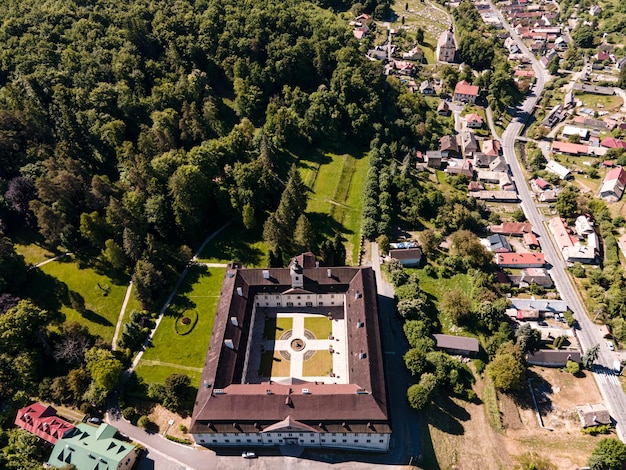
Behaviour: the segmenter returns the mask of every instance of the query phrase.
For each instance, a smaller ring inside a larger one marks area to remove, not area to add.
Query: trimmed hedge
[[[178,437],[167,434],[164,436],[169,440],[180,444],[187,445],[192,445],[192,441],[190,439],[184,438],[178,438]]]

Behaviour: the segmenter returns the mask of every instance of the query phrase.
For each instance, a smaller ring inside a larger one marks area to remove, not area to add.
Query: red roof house
[[[473,113],[473,114],[468,115],[466,119],[467,123],[467,127],[472,128],[481,128],[483,124],[483,120],[481,116],[477,114]]]
[[[453,100],[458,101],[474,103],[479,94],[479,87],[470,84],[466,81],[462,79],[455,87]]]
[[[545,264],[545,257],[543,253],[498,253],[496,256],[496,263],[499,267],[506,268],[516,268],[539,267],[543,267]]]
[[[538,248],[539,244],[537,239],[534,233],[530,232],[532,233],[524,233],[523,236],[523,240],[525,245],[529,248]]]
[[[497,233],[505,235],[518,236],[523,236],[524,233],[532,233],[532,224],[528,223],[507,222],[497,225],[490,225],[489,230],[493,233]]]
[[[552,145],[552,151],[566,154],[575,155],[589,155],[589,147],[586,145],[567,142],[554,141]]]
[[[626,141],[620,140],[613,137],[606,137],[601,141],[600,145],[607,148],[619,148],[626,149]]]
[[[494,139],[483,140],[482,150],[484,154],[492,156],[498,156],[500,152],[501,146],[500,142]]]
[[[34,403],[26,407],[19,409],[16,417],[15,424],[21,428],[43,439],[52,444],[55,444],[57,440],[63,437],[66,432],[74,429],[74,425],[62,419],[56,415],[56,410],[50,406],[45,406],[39,403]]]

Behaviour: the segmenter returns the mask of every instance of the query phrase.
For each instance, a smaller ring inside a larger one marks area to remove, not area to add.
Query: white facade
[[[234,433],[235,432],[194,434],[194,438],[197,444],[205,446],[270,446],[290,444],[296,444],[306,447],[317,447],[340,448],[373,451],[386,451],[389,447],[390,434],[382,433],[363,433],[345,432],[341,433],[319,432],[302,432],[294,430],[280,432]]]
[[[345,302],[345,294],[340,293],[328,294],[301,293],[295,294],[284,294],[257,294],[255,297],[255,303],[256,307],[301,307],[322,306],[326,307],[331,306],[343,306]]]

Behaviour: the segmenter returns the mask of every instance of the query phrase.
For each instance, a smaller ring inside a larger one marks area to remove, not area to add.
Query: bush
[[[592,426],[585,428],[581,430],[583,434],[586,434],[594,436],[600,434],[608,434],[610,433],[612,429],[610,423],[605,425]]]
[[[575,375],[579,373],[581,368],[580,364],[577,362],[568,360],[566,364],[565,369],[572,374]]]
[[[131,422],[134,422],[137,418],[137,414],[138,416],[137,410],[133,407],[127,407],[122,410],[122,414],[123,418]]]
[[[477,374],[482,374],[485,369],[486,365],[485,364],[482,360],[478,359],[474,359],[473,362],[475,369]]]
[[[145,430],[147,430],[155,426],[155,424],[151,421],[149,417],[145,415],[141,415],[137,421],[137,425],[141,428]]]
[[[169,440],[180,444],[187,445],[191,445],[192,443],[190,439],[185,438],[181,438],[167,434],[166,435],[165,437]]]
[[[179,430],[183,433],[187,433],[188,432],[188,428],[183,424],[180,424],[179,426]]]

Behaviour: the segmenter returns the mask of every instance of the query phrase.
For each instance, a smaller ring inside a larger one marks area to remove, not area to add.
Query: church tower
[[[290,266],[291,284],[293,288],[303,288],[303,267],[299,263],[297,259],[298,258],[294,258]]]
[[[441,34],[438,41],[437,48],[437,61],[442,62],[451,63],[455,62],[457,47],[454,37],[453,29],[453,25],[451,24],[449,29]]]

